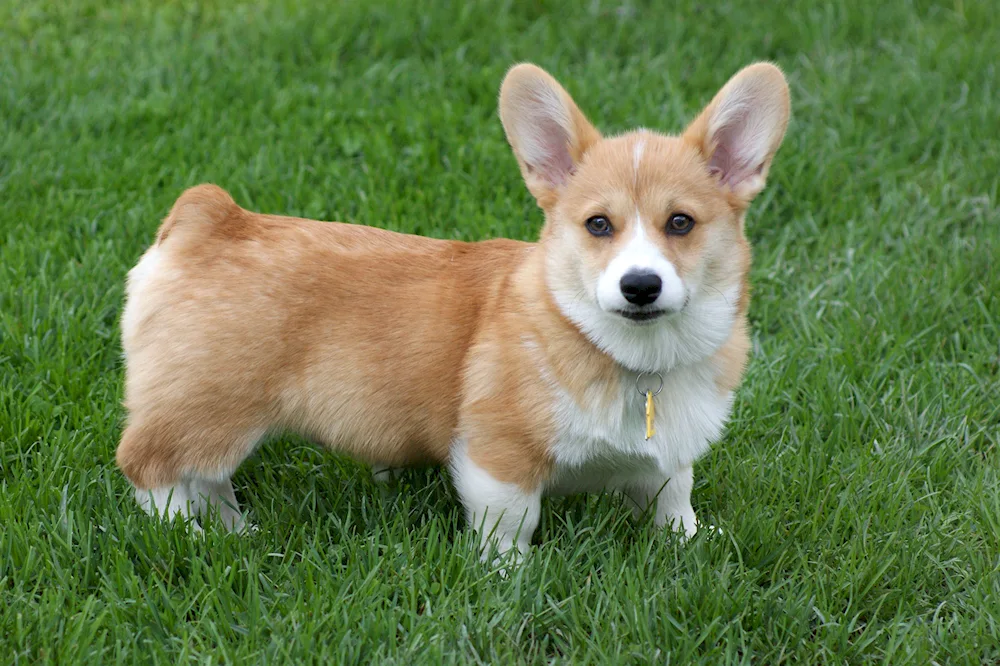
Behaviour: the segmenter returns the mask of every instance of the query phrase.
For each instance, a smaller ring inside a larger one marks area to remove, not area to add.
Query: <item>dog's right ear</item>
[[[547,209],[558,199],[558,192],[575,170],[587,149],[602,137],[588,121],[569,95],[555,79],[543,70],[531,64],[518,64],[507,73],[500,90],[499,110],[505,133],[519,164],[526,185],[542,208]]]

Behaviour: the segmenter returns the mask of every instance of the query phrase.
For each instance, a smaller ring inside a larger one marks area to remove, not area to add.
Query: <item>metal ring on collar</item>
[[[658,372],[641,372],[636,376],[635,386],[639,394],[645,396],[650,389],[648,388],[644,390],[640,388],[640,380],[645,376],[655,376],[658,381],[658,386],[655,391],[652,392],[654,396],[658,395],[661,391],[663,387],[663,380],[662,375]]]

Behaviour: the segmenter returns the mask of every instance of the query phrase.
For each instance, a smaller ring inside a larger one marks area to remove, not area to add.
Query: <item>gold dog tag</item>
[[[645,439],[648,440],[656,433],[653,426],[655,414],[653,399],[653,392],[647,389],[646,394],[646,434]]]

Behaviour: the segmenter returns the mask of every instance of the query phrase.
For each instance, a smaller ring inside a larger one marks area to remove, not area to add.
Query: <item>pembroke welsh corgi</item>
[[[510,69],[500,90],[499,115],[527,186],[545,215],[537,244],[501,239],[470,243],[423,238],[357,225],[320,222],[248,212],[220,188],[205,184],[183,192],[158,231],[155,243],[129,273],[122,325],[128,418],[116,460],[136,489],[138,502],[152,515],[190,517],[211,509],[232,530],[246,527],[229,478],[267,434],[292,430],[381,468],[433,463],[448,465],[471,526],[480,532],[482,547],[524,553],[539,521],[541,496],[612,489],[631,499],[637,514],[649,508],[656,523],[692,535],[698,526],[691,502],[692,464],[721,435],[747,359],[750,249],[743,230],[746,207],[761,190],[790,118],[789,90],[779,68],[760,62],[738,72],[679,137],[642,129],[604,139],[555,79],[538,67],[524,63]]]

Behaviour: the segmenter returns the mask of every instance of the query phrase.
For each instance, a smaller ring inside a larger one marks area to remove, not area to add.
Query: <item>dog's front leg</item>
[[[463,503],[468,523],[480,536],[481,553],[484,560],[488,560],[494,547],[500,556],[512,555],[519,556],[526,554],[530,546],[530,540],[539,522],[541,503],[541,487],[527,488],[523,484],[499,480],[496,471],[474,459],[466,442],[460,440],[452,446],[450,466],[454,484]]]
[[[697,532],[696,517],[691,502],[691,492],[693,485],[693,467],[687,466],[678,469],[670,474],[653,474],[636,481],[624,490],[633,503],[633,512],[637,517],[647,510],[655,500],[654,522],[658,526],[663,527],[668,526],[675,531],[682,532],[689,538]]]

